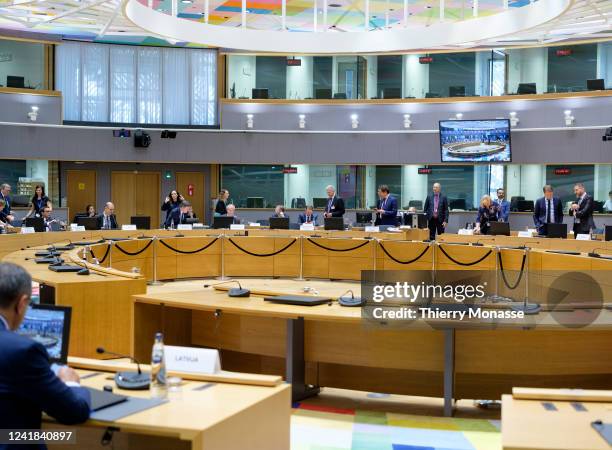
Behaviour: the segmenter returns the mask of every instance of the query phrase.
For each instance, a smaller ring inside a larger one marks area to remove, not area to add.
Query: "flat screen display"
[[[68,336],[70,324],[70,311],[68,307],[62,307],[46,305],[31,305],[26,313],[25,317],[18,331],[19,334],[26,336],[37,341],[43,345],[47,351],[49,358],[52,362],[65,364],[67,360]]]
[[[511,141],[510,124],[508,119],[495,119],[491,120],[445,120],[439,122],[441,157],[441,162],[481,162],[485,163],[494,162],[511,162]]]

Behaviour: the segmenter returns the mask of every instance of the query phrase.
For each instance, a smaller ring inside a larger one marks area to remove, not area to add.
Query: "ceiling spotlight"
[[[575,121],[575,117],[572,115],[572,111],[570,110],[565,110],[564,113],[564,118],[565,126],[569,126],[568,127],[573,125]]]
[[[298,125],[300,129],[304,129],[306,126],[305,116],[306,117],[304,114],[299,114],[299,120]]]
[[[181,0],[181,3],[186,4],[191,4],[194,2],[191,0]]]
[[[254,122],[253,121],[253,114],[247,114],[246,117],[247,118],[246,123],[247,128],[252,129],[253,127]]]
[[[350,116],[351,120],[351,126],[353,129],[357,129],[359,125],[358,116],[357,114],[353,114]]]
[[[31,106],[31,111],[27,113],[28,116],[31,121],[36,121],[37,119],[39,107],[37,106]]]
[[[410,114],[404,114],[404,120],[403,124],[405,129],[407,129],[411,128],[412,123]]]
[[[511,127],[516,127],[519,123],[519,119],[516,112],[510,112],[509,114],[509,118]]]
[[[463,118],[463,114],[461,113],[457,113],[456,112],[455,117],[457,120],[461,120]]]

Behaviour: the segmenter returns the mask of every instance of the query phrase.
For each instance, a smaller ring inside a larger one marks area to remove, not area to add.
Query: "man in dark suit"
[[[313,212],[313,206],[309,205],[305,208],[305,212],[300,214],[298,220],[299,224],[312,224],[316,226],[317,225],[318,215]]]
[[[432,190],[433,192],[427,196],[424,206],[424,211],[428,220],[428,225],[430,232],[430,240],[434,240],[436,235],[444,233],[445,227],[446,227],[449,215],[448,202],[447,197],[441,193],[441,185],[438,183],[434,183]]]
[[[386,185],[381,185],[378,189],[378,194],[379,198],[376,209],[376,218],[375,225],[380,225],[397,226],[397,199],[390,195],[389,187]]]
[[[106,202],[103,213],[98,217],[98,229],[118,229],[118,224],[114,212],[115,208],[113,202]]]
[[[553,196],[553,187],[550,185],[545,185],[543,188],[544,197],[538,199],[535,203],[533,218],[534,222],[539,234],[545,234],[545,224],[550,223],[563,223],[563,218],[562,203],[560,199]]]
[[[193,211],[192,206],[190,202],[183,200],[179,207],[172,210],[166,222],[167,228],[171,224],[175,227],[180,224],[186,224],[188,219],[196,218],[196,215]]]
[[[576,202],[572,203],[569,213],[574,216],[574,224],[573,229],[575,238],[579,234],[590,234],[592,229],[596,227],[593,218],[593,197],[587,194],[584,186],[581,182],[574,185],[574,192],[577,198]]]
[[[90,410],[90,393],[79,385],[79,377],[73,369],[63,366],[57,371],[57,375],[52,371],[47,352],[40,343],[14,332],[20,325],[24,318],[30,302],[32,277],[22,268],[10,263],[0,263],[0,423],[3,429],[41,429],[41,416],[43,411],[61,423],[69,425],[85,422],[89,418]],[[19,445],[0,444],[0,450],[8,450],[45,449],[45,444]]]
[[[326,189],[328,200],[325,210],[324,215],[325,218],[332,217],[343,217],[345,212],[345,208],[343,199],[337,196],[334,186],[329,185]]]
[[[3,218],[2,220],[7,223],[12,223],[15,219],[13,213],[12,215],[11,206],[12,202],[10,196],[11,191],[11,187],[8,183],[4,183],[0,185],[0,199],[5,200],[1,210]]]

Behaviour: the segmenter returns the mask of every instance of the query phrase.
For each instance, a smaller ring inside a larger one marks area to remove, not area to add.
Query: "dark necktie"
[[[327,208],[327,212],[331,212],[331,210],[333,202],[333,197],[329,199]]]
[[[547,213],[547,223],[551,223],[552,221],[552,213],[551,200],[549,199],[547,199],[547,206],[548,204]]]

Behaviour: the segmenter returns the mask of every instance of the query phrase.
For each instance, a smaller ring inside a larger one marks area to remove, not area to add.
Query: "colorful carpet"
[[[291,450],[494,450],[501,449],[500,421],[492,420],[432,417],[373,411],[330,408],[307,404],[295,404],[291,424]]]

